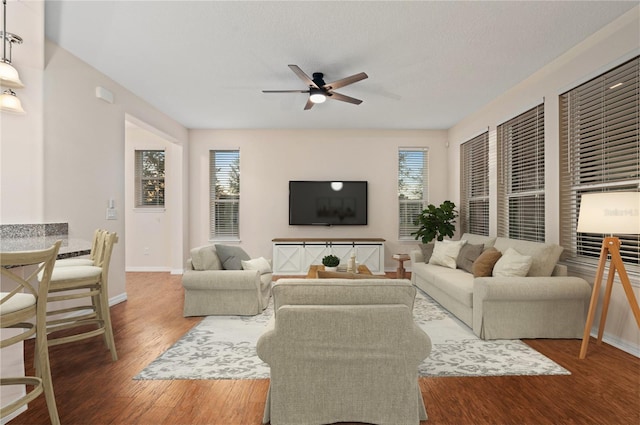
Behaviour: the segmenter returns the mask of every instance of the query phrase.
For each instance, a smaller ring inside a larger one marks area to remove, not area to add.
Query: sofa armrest
[[[411,262],[411,264],[413,264],[419,262],[424,262],[424,258],[422,254],[422,251],[418,250],[411,250],[409,254]]]
[[[184,287],[190,289],[200,289],[205,290],[210,289],[214,285],[216,289],[239,290],[260,289],[260,273],[256,270],[204,270],[200,271],[192,270],[185,270],[183,275],[182,282]]]
[[[484,300],[491,300],[512,301],[523,300],[532,301],[536,300],[569,299],[583,298],[587,300],[591,294],[591,287],[583,278],[562,276],[553,276],[549,277],[484,277],[474,279],[473,299],[474,309]]]

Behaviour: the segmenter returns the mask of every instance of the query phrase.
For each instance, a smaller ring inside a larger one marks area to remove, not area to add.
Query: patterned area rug
[[[269,377],[269,367],[258,358],[255,349],[256,343],[273,314],[272,302],[262,315],[248,317],[240,316],[207,316],[170,348],[132,379],[141,380],[220,379],[260,379]],[[470,329],[422,292],[418,290],[414,310],[414,317],[419,326],[430,336],[433,346],[431,354],[419,367],[419,375],[433,377],[456,376],[552,375],[569,375],[570,372],[518,340],[499,340],[485,341],[476,337]]]

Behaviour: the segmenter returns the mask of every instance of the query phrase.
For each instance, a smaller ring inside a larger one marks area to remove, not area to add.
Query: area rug
[[[274,313],[272,303],[260,316],[207,316],[170,348],[151,363],[133,379],[139,380],[240,379],[260,379],[269,377],[269,367],[258,358],[255,348],[257,341]],[[419,367],[419,375],[432,377],[463,376],[546,375],[570,375],[567,370],[519,340],[497,340],[485,341],[476,337],[470,329],[425,294],[418,290],[414,310],[414,316],[417,323],[430,337],[432,342],[432,353]]]

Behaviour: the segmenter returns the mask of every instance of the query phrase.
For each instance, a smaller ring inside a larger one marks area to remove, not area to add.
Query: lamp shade
[[[590,193],[582,195],[578,221],[577,232],[586,233],[617,234],[640,234],[640,192],[605,192],[603,193]]]
[[[0,86],[10,88],[22,88],[25,86],[21,81],[17,70],[9,63],[5,61],[0,61]]]
[[[19,99],[16,95],[12,90],[8,89],[3,92],[0,96],[0,111],[7,112],[15,114],[25,114],[24,110]]]

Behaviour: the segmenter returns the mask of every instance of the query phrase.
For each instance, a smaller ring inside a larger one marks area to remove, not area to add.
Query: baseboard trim
[[[602,338],[603,342],[613,346],[634,356],[640,358],[640,346],[633,345],[626,341],[621,339],[614,336],[609,335],[605,332]],[[591,336],[597,339],[597,331],[595,332],[592,331]]]
[[[181,269],[172,269],[170,272],[170,274],[175,275],[180,275],[184,274],[184,269],[180,268]]]

